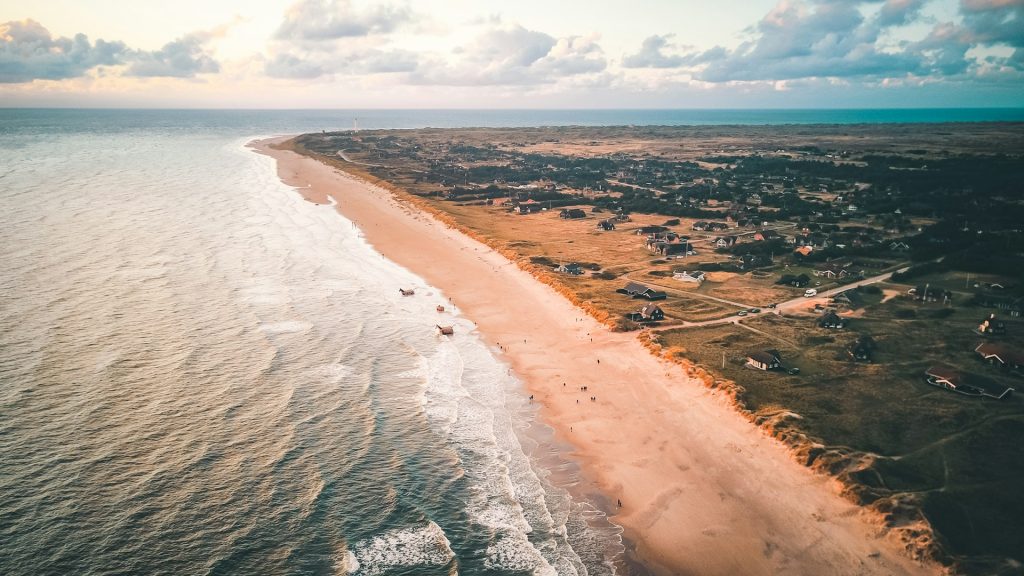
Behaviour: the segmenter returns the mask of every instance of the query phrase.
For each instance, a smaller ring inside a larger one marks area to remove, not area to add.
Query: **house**
[[[777,240],[783,238],[779,233],[774,230],[762,230],[764,231],[759,231],[754,234],[754,241],[764,241]]]
[[[992,337],[996,337],[1004,335],[1006,331],[1005,323],[1002,321],[997,319],[995,314],[992,313],[984,319],[981,322],[975,330],[975,332],[983,336]]]
[[[715,246],[719,248],[727,248],[732,246],[736,244],[737,240],[737,236],[724,236],[718,238],[715,243]]]
[[[818,322],[818,326],[827,329],[842,329],[846,327],[848,321],[837,314],[833,311],[828,311]]]
[[[704,221],[695,221],[691,227],[692,231],[705,231],[709,230],[709,223]]]
[[[801,274],[797,276],[787,274],[780,277],[776,284],[796,287],[801,288],[807,286],[810,282],[810,277],[805,274]]]
[[[644,226],[636,229],[636,235],[647,235],[660,233],[668,230],[667,227],[654,225],[655,226]]]
[[[813,247],[804,245],[806,246],[801,246],[796,248],[793,252],[801,255],[805,257],[811,254]]]
[[[563,219],[578,219],[586,217],[586,212],[581,209],[575,208],[573,209],[564,209],[560,211],[559,217]]]
[[[723,222],[710,222],[708,225],[707,231],[723,231],[728,229],[728,224]]]
[[[674,243],[662,241],[657,242],[648,242],[648,249],[658,254],[665,256],[680,254],[685,254],[689,245],[685,242],[679,243]]]
[[[673,274],[673,279],[685,282],[702,283],[705,279],[705,273],[701,271],[697,271],[691,272],[683,271],[681,272],[677,272]]]
[[[1020,317],[1024,311],[1024,298],[1018,297],[989,294],[976,294],[972,301],[976,305],[988,308],[994,308],[1002,311],[1012,317]]]
[[[858,291],[853,289],[839,293],[832,297],[832,306],[843,307],[850,309],[855,309],[863,307],[864,303],[863,299]]]
[[[781,358],[779,352],[775,350],[753,352],[748,355],[746,366],[752,368],[762,370],[769,370],[781,368]]]
[[[936,288],[932,288],[928,285],[914,287],[910,293],[915,301],[920,302],[934,302],[938,301],[942,291]]]
[[[843,278],[850,274],[846,269],[833,264],[825,264],[815,267],[813,274],[817,277],[823,277],[829,279]]]
[[[526,200],[528,201],[519,202],[514,209],[520,214],[530,214],[542,211],[544,209],[542,204],[533,200]]]
[[[614,221],[610,219],[606,219],[599,222],[597,226],[598,227],[605,231],[615,230],[615,225]]]
[[[658,306],[654,304],[647,304],[638,311],[626,315],[628,319],[637,322],[655,322],[664,320],[665,316],[663,310]]]
[[[867,335],[860,335],[857,339],[851,346],[848,353],[854,361],[865,362],[871,362],[872,356],[876,346],[875,342],[871,336]]]
[[[662,300],[667,297],[666,293],[654,290],[641,284],[634,282],[629,282],[626,286],[617,290],[618,293],[625,294],[635,298],[644,298],[650,300]]]
[[[745,254],[738,259],[740,270],[750,270],[762,266],[766,266],[772,263],[769,258],[763,255],[749,254]]]
[[[910,250],[910,246],[906,243],[902,241],[894,241],[889,244],[889,249],[890,251],[902,253]]]
[[[952,367],[938,365],[925,370],[926,380],[929,384],[969,396],[985,396],[1001,400],[1014,391],[1013,389],[987,378],[972,374],[965,374]]]
[[[581,267],[578,263],[570,263],[561,265],[555,268],[556,272],[568,274],[573,275],[583,275],[584,272]]]
[[[986,342],[981,344],[975,348],[975,352],[983,359],[994,365],[1015,370],[1020,370],[1024,365],[1024,351],[1012,348],[1005,344],[999,343]]]
[[[747,205],[751,205],[758,206],[762,204],[762,199],[761,195],[757,193],[753,193],[748,196],[746,200]]]

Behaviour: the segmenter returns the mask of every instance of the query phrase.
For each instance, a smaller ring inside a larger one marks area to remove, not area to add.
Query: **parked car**
[[[817,290],[812,288],[805,290],[804,297],[812,297],[817,295]]]
[[[771,309],[775,309],[777,306],[777,304],[775,303],[769,303],[771,304],[767,305],[767,308]]]
[[[747,311],[745,310],[740,310],[737,314],[737,316],[743,316],[747,315]]]
[[[762,311],[758,308],[752,308],[747,311],[752,314],[760,313]]]
[[[787,370],[788,374],[795,375],[799,374],[801,369],[794,367]]]

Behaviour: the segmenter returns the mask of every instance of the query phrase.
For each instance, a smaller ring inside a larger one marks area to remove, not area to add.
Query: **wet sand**
[[[587,477],[613,505],[612,520],[622,526],[641,563],[658,574],[937,574],[940,567],[920,564],[908,558],[894,539],[885,536],[876,518],[839,496],[839,484],[798,464],[783,446],[738,414],[725,396],[712,393],[678,366],[654,357],[632,334],[612,332],[497,252],[396,199],[391,193],[310,158],[269,148],[276,138],[255,144],[255,149],[277,159],[279,176],[311,201],[327,205],[332,197],[341,213],[357,225],[374,248],[443,291],[476,324],[481,335],[508,362],[541,407],[540,414],[562,440],[574,447],[573,455]]]

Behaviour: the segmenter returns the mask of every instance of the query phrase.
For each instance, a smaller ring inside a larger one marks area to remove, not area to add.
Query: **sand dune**
[[[572,447],[587,476],[613,505],[613,520],[623,526],[640,562],[658,574],[935,574],[941,569],[912,562],[865,512],[839,497],[837,483],[795,463],[782,444],[770,438],[736,412],[725,397],[714,394],[675,365],[656,358],[631,334],[613,333],[501,255],[482,244],[397,201],[389,192],[292,152],[272,150],[264,140],[256,149],[277,159],[280,177],[315,202],[337,201],[337,209],[356,223],[376,249],[444,291],[477,325],[482,336],[504,356],[542,406],[541,414]]]

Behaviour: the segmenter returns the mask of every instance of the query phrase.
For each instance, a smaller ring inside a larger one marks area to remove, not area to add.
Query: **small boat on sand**
[[[406,289],[400,288],[400,291],[401,295],[406,296],[411,296],[415,294],[414,289]]]
[[[436,325],[441,335],[454,335],[454,330],[452,326],[444,326]]]

